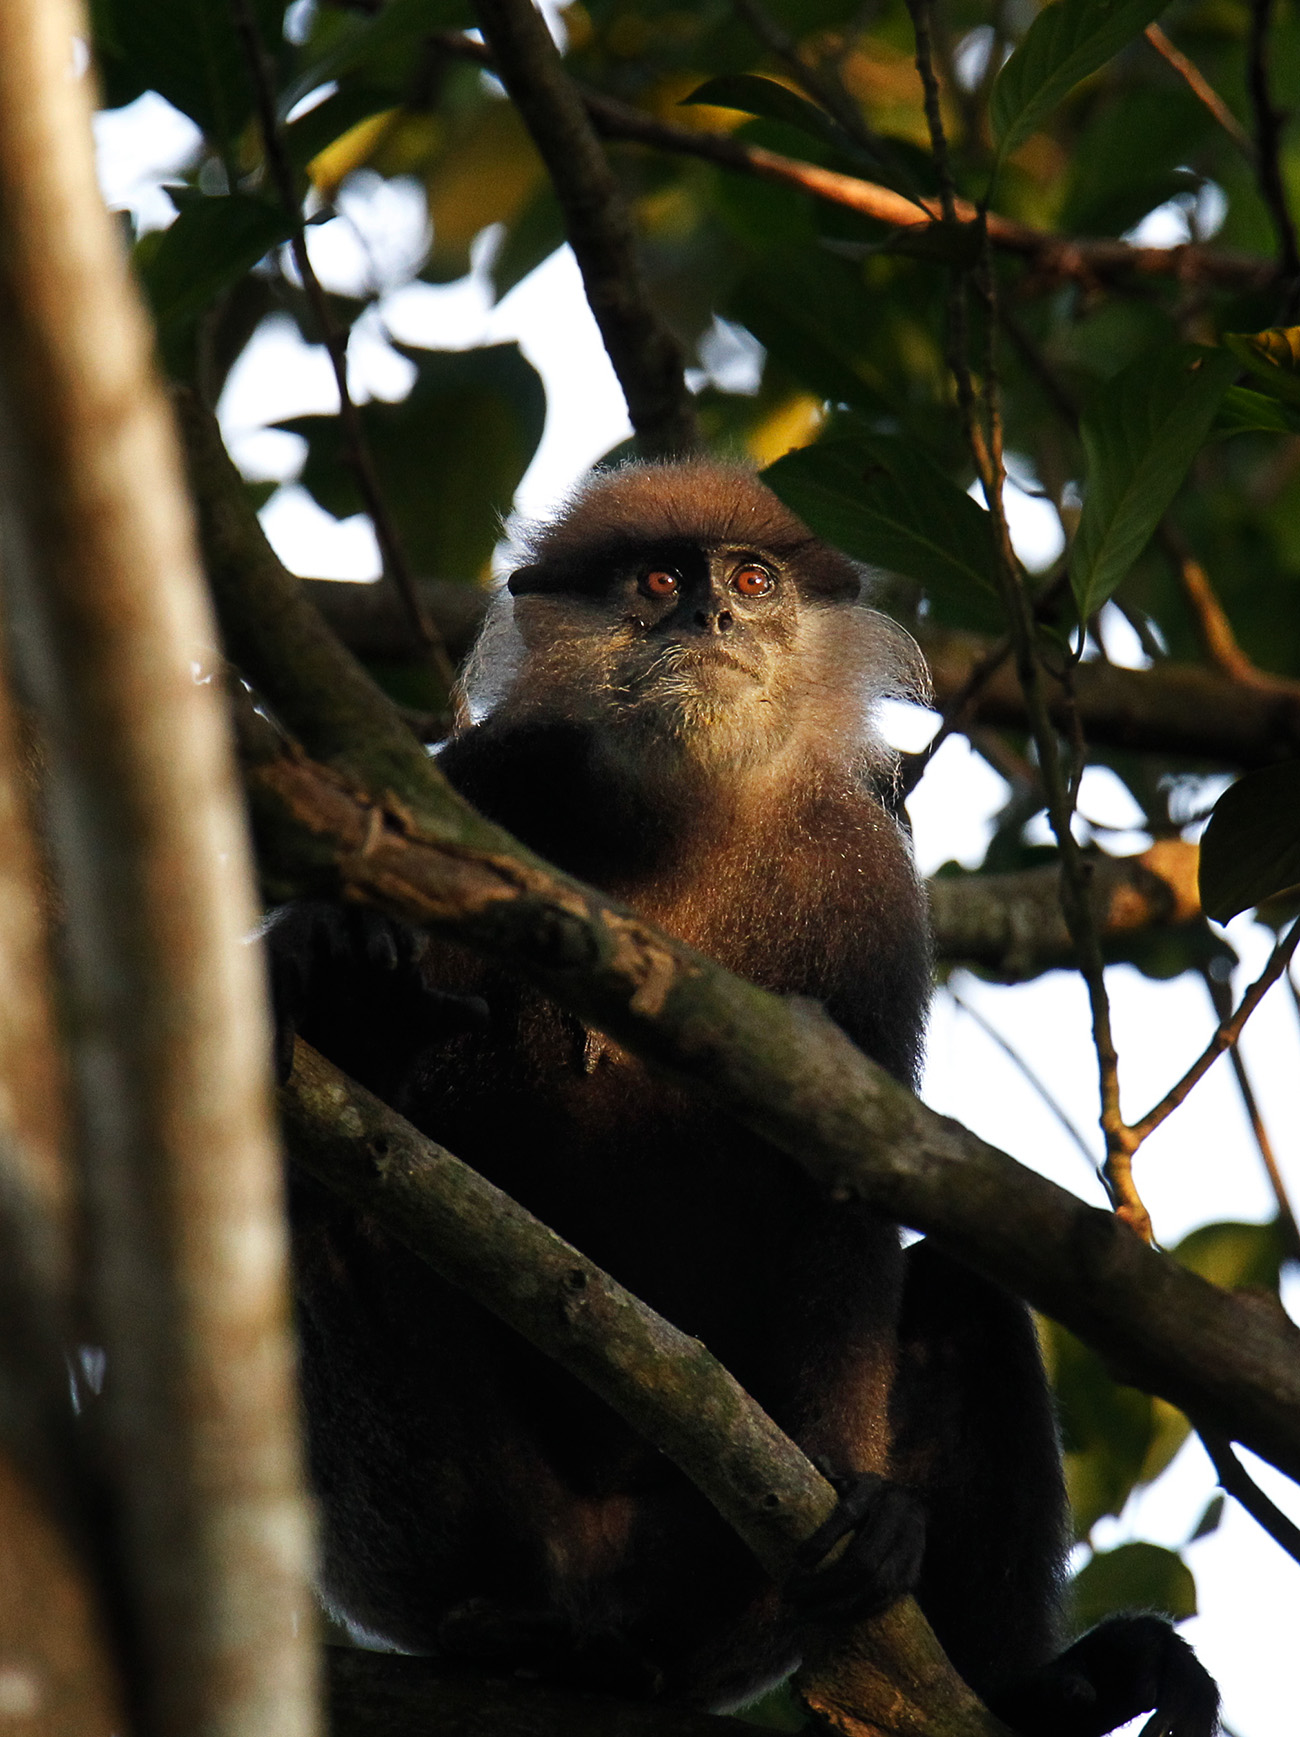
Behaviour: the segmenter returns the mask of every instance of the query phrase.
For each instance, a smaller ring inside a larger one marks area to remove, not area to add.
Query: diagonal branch
[[[1182,80],[1251,163],[1255,161],[1255,147],[1248,133],[1224,100],[1195,65],[1169,38],[1159,24],[1153,23],[1146,27],[1144,34],[1149,44]]]
[[[639,143],[654,149],[692,156],[738,172],[783,185],[898,229],[930,226],[942,216],[938,200],[915,202],[891,188],[725,136],[665,121],[602,93],[575,86],[596,133],[606,138]],[[1055,235],[989,212],[987,221],[990,244],[997,250],[1026,259],[1044,278],[1076,280],[1087,286],[1151,277],[1238,291],[1266,288],[1276,281],[1276,267],[1267,259],[1193,243],[1171,248],[1144,247],[1117,240]],[[491,68],[495,61],[484,45],[458,31],[434,32],[440,47]],[[953,208],[959,223],[974,223],[977,208],[959,197]]]
[[[474,821],[428,762],[426,792],[410,804],[379,800],[288,747],[255,715],[242,743],[246,779],[265,861],[275,866],[281,888],[369,903],[511,964],[581,1018],[680,1079],[690,1080],[807,1170],[830,1191],[859,1197],[880,1213],[933,1234],[962,1259],[1017,1291],[1113,1359],[1129,1381],[1222,1428],[1293,1476],[1300,1472],[1300,1333],[1275,1306],[1244,1294],[1228,1295],[1144,1244],[1120,1221],[1081,1202],[925,1105],[859,1052],[814,1003],[781,999],[745,983],[609,899],[550,868],[480,817]]]
[[[498,74],[535,142],[551,176],[592,311],[624,394],[640,447],[648,457],[689,451],[701,443],[693,401],[685,382],[683,350],[654,307],[638,255],[627,203],[544,21],[531,0],[476,0],[476,7]]]
[[[1257,1485],[1233,1452],[1230,1438],[1214,1430],[1198,1427],[1198,1433],[1214,1466],[1219,1483],[1295,1561],[1300,1562],[1300,1528],[1281,1511]]]
[[[786,1578],[800,1545],[834,1510],[833,1488],[702,1344],[674,1327],[504,1194],[298,1039],[292,1074],[279,1094],[287,1142],[294,1160],[583,1382],[686,1473],[778,1583]],[[916,1604],[909,1597],[866,1626],[854,1642],[879,1668],[863,1670],[853,1699],[856,1731],[884,1729],[903,1737],[1010,1737],[948,1666]]]
[[[1181,1078],[1147,1114],[1131,1126],[1131,1133],[1139,1145],[1180,1106],[1218,1058],[1236,1044],[1246,1023],[1273,984],[1283,976],[1300,940],[1300,919],[1279,939],[1258,979],[1248,988],[1235,1012],[1220,1024],[1203,1052]]]

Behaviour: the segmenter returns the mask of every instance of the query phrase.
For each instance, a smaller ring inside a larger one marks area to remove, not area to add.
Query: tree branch
[[[1233,1452],[1230,1438],[1213,1430],[1198,1427],[1198,1433],[1213,1463],[1219,1483],[1295,1561],[1300,1562],[1300,1528],[1273,1503],[1250,1477]]]
[[[700,1342],[671,1325],[489,1182],[437,1145],[299,1040],[290,1079],[279,1093],[287,1140],[293,1159],[589,1387],[685,1472],[779,1584],[789,1573],[799,1546],[835,1509],[833,1488]],[[913,1599],[905,1599],[868,1627],[859,1646],[878,1666],[852,1685],[854,1730],[883,1728],[902,1737],[1009,1737],[950,1669]]]
[[[1300,919],[1296,919],[1284,936],[1279,939],[1260,977],[1248,988],[1235,1012],[1219,1026],[1204,1051],[1180,1079],[1150,1111],[1132,1126],[1132,1133],[1140,1144],[1182,1104],[1216,1060],[1237,1042],[1246,1023],[1270,988],[1284,974],[1300,939]]]
[[[1096,661],[1077,665],[1073,677],[1079,719],[1090,744],[1189,757],[1217,765],[1248,769],[1300,754],[1300,682],[1273,677],[1267,689],[1228,678],[1220,672],[1191,665],[1163,663],[1147,670],[1130,670]],[[943,707],[959,692],[995,643],[974,634],[930,629],[918,635],[929,664],[936,701]],[[966,715],[975,722],[1024,730],[1028,722],[1024,699],[1012,670],[998,667],[984,680]],[[1061,684],[1048,672],[1047,700],[1053,717],[1064,727],[1067,720],[1066,693]]]
[[[214,639],[165,404],[151,370],[152,338],[95,178],[90,77],[76,72],[87,24],[75,0],[5,0],[0,15],[0,454],[7,505],[6,600],[24,678],[50,748],[51,848],[66,903],[64,1040],[71,1059],[86,1220],[86,1289],[96,1342],[106,1347],[113,1372],[97,1411],[133,1632],[146,1665],[147,1725],[154,1737],[308,1737],[314,1726],[307,1510],[300,1490],[277,1147],[271,1119],[269,1024],[258,964],[243,940],[256,914],[238,786],[218,691],[193,679],[192,664]]]
[[[1231,109],[1191,60],[1179,50],[1157,22],[1146,26],[1144,34],[1150,45],[1182,80],[1243,153],[1250,162],[1254,163],[1256,156],[1254,143]]]
[[[936,957],[941,963],[974,965],[1012,983],[1073,963],[1073,944],[1059,907],[1059,869],[1050,866],[1012,873],[945,875],[928,881]],[[1140,855],[1121,858],[1092,854],[1089,896],[1109,961],[1126,956],[1126,942],[1153,929],[1199,930],[1202,921],[1197,890],[1197,847],[1177,840],[1162,840]]]
[[[582,88],[579,95],[597,133],[607,138],[643,144],[651,148],[700,158],[731,170],[781,184],[896,228],[928,227],[942,216],[938,200],[914,201],[888,187],[793,158],[722,135],[667,122],[603,94]],[[1276,269],[1270,261],[1196,243],[1170,248],[1141,247],[1117,240],[1058,236],[989,212],[989,242],[1000,251],[1027,259],[1044,280],[1075,280],[1088,286],[1152,277],[1239,291],[1265,288],[1276,281]],[[492,56],[481,44],[457,31],[436,32],[436,40],[449,51],[491,66]],[[957,199],[954,214],[960,223],[974,222],[978,211],[968,201]]]
[[[276,865],[285,887],[370,903],[512,964],[577,1015],[677,1077],[695,1081],[747,1126],[789,1154],[830,1191],[859,1196],[879,1212],[937,1236],[952,1252],[1016,1290],[1110,1357],[1130,1381],[1223,1428],[1292,1475],[1300,1473],[1300,1334],[1276,1306],[1245,1294],[1229,1296],[1145,1245],[1110,1214],[1091,1208],[925,1106],[855,1048],[812,1002],[779,999],[744,983],[610,900],[547,867],[483,820],[472,844],[460,819],[461,803],[430,768],[427,794],[412,807],[377,800],[292,749],[254,716],[242,742],[247,781],[266,859]]]
[[[682,349],[655,309],[638,255],[627,203],[542,17],[531,0],[476,0],[476,10],[494,59],[495,68],[546,164],[564,215],[567,234],[582,274],[587,297],[627,403],[629,416],[643,452],[648,456],[681,454],[701,444],[693,400],[685,382]]]

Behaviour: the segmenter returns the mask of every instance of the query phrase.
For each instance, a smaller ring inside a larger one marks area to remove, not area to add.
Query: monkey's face
[[[699,761],[730,761],[768,758],[791,727],[791,658],[800,634],[800,601],[794,580],[771,554],[744,546],[707,547],[670,542],[609,562],[598,578],[564,597],[516,597],[515,621],[534,666],[548,664],[552,691],[562,659],[571,707],[579,713],[598,696],[604,722],[615,724],[630,745],[651,738],[670,742]]]

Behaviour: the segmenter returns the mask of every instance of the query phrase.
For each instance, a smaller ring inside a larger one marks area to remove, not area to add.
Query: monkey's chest
[[[702,1338],[744,1378],[761,1368],[768,1375],[786,1343],[793,1366],[830,1292],[838,1310],[870,1291],[876,1257],[860,1216],[830,1205],[796,1165],[698,1096],[658,1076],[619,1049],[592,1043],[582,1025],[541,998],[506,981],[483,983],[493,1015],[488,1030],[429,1046],[396,1107],[684,1330]]]

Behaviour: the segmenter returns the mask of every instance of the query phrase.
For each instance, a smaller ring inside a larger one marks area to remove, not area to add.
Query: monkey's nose
[[[730,611],[724,609],[715,613],[703,610],[696,611],[695,624],[704,629],[714,631],[721,634],[730,631],[733,625],[733,617]]]

